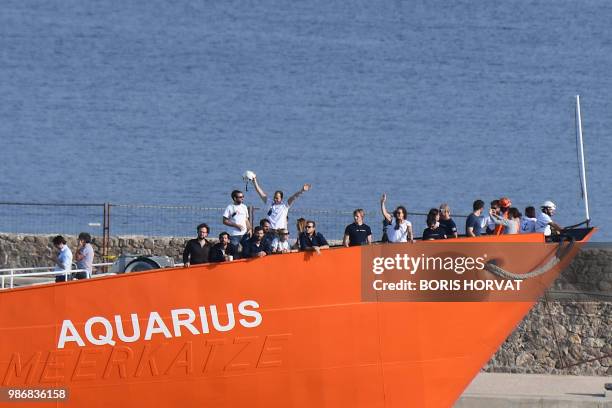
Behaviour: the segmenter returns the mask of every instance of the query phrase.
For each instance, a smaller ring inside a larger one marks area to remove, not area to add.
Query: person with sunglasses
[[[244,203],[244,193],[238,189],[231,192],[231,196],[233,203],[227,206],[223,214],[223,224],[229,227],[230,241],[234,246],[238,247],[244,235],[251,231],[251,225],[249,219],[248,209]]]
[[[289,241],[289,231],[286,229],[278,230],[278,236],[273,240],[271,245],[272,253],[288,253],[292,251],[290,242]]]
[[[386,210],[386,201],[387,197],[384,192],[380,202],[382,215],[388,224],[385,228],[385,231],[388,238],[389,242],[409,242],[414,243],[413,231],[411,222],[407,220],[407,209],[403,206],[398,206],[395,210],[392,215]]]
[[[320,255],[320,249],[329,249],[329,245],[325,237],[320,233],[316,232],[316,223],[311,220],[306,221],[305,231],[299,235],[300,250],[307,251],[311,251],[315,252]]]
[[[252,181],[257,193],[266,206],[266,218],[270,223],[271,230],[276,231],[282,229],[287,229],[288,213],[290,208],[297,198],[302,194],[310,190],[312,184],[304,184],[301,189],[288,198],[286,203],[283,201],[284,193],[279,190],[275,191],[274,196],[270,199],[259,184],[256,176],[254,174]]]

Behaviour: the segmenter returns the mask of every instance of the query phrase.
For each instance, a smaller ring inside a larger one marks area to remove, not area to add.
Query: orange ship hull
[[[65,402],[37,402],[36,406],[106,407],[111,406],[254,407],[451,407],[471,380],[530,309],[536,301],[462,302],[363,302],[362,247],[325,250],[320,257],[311,253],[296,253],[221,264],[159,270],[43,286],[0,291],[0,379],[4,387],[66,387],[70,395]],[[544,242],[541,235],[533,234],[468,240],[472,242]],[[580,249],[575,245],[560,264],[547,274],[550,282]],[[409,251],[436,246],[424,243],[395,246]],[[581,242],[592,235],[591,229]]]

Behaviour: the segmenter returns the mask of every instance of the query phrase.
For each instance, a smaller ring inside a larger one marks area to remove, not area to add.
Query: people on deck
[[[62,273],[56,275],[55,282],[64,282],[66,279],[66,273],[68,273],[68,279],[71,279],[70,271],[72,270],[73,255],[67,244],[67,243],[64,237],[60,235],[54,237],[52,241],[53,246],[59,251],[56,256],[54,272]]]
[[[229,261],[231,261],[235,258],[237,258],[237,250],[235,246],[230,242],[230,234],[224,231],[219,234],[219,242],[213,246],[210,250],[209,257],[209,262],[214,263]]]
[[[458,236],[457,226],[451,216],[451,209],[447,203],[444,203],[439,206],[440,216],[439,222],[440,226],[444,229],[444,232],[447,238],[457,238]]]
[[[259,225],[263,229],[264,233],[264,239],[267,243],[271,245],[272,241],[276,238],[276,235],[275,230],[272,230],[270,221],[265,218],[260,220]]]
[[[251,231],[251,222],[250,224],[248,209],[244,203],[244,193],[238,189],[231,192],[231,196],[233,203],[227,206],[224,212],[222,221],[224,225],[230,227],[229,233],[230,237],[230,242],[237,247],[244,235]]]
[[[189,240],[186,244],[183,253],[183,263],[184,267],[188,267],[191,265],[201,264],[209,262],[209,255],[210,251],[213,246],[211,242],[207,240],[210,229],[206,223],[201,223],[196,227],[197,238]]]
[[[414,238],[413,234],[412,225],[407,219],[407,209],[403,206],[398,206],[394,211],[392,216],[386,209],[386,203],[387,195],[383,194],[380,201],[382,215],[389,224],[384,228],[387,235],[389,242],[414,242]]]
[[[272,253],[288,253],[292,251],[290,242],[289,241],[289,232],[286,228],[277,230],[277,235],[271,243],[271,247]]]
[[[368,225],[364,223],[364,217],[365,213],[363,209],[355,209],[353,213],[354,222],[346,226],[343,239],[343,244],[345,247],[371,244],[372,240],[372,236],[371,229]]]
[[[515,234],[519,233],[520,228],[520,224],[521,214],[517,208],[512,207],[503,213],[505,217],[501,215],[496,214],[494,210],[490,210],[490,215],[495,223],[504,227],[501,231],[504,234]]]
[[[512,204],[510,199],[506,197],[503,197],[498,200],[499,206],[499,211],[496,215],[504,219],[508,219],[508,213],[510,209]],[[491,218],[495,224],[494,233],[496,235],[500,235],[505,233],[506,225],[495,221],[499,219],[496,217]]]
[[[551,201],[545,201],[541,206],[541,212],[538,213],[536,217],[536,232],[542,232],[545,236],[549,236],[560,233],[563,229],[561,226],[553,221],[552,218],[556,211],[556,205]]]
[[[94,250],[91,244],[91,234],[83,232],[78,235],[78,245],[75,254],[75,258],[78,269],[83,271],[77,272],[73,275],[75,279],[84,279],[91,277],[93,270]]]
[[[491,216],[490,217],[490,212],[482,215],[483,225],[483,234],[485,233],[489,235],[494,234],[496,225]],[[500,209],[499,200],[495,199],[490,202],[490,210],[493,210],[498,216],[500,213]]]
[[[435,228],[439,228],[440,213],[439,209],[435,208],[431,208],[428,212],[428,214],[426,220],[426,225],[429,225],[427,224],[430,217],[434,219],[435,221]]]
[[[306,220],[306,219],[301,217],[296,220],[296,230],[297,232],[296,241],[294,245],[294,249],[299,249],[300,245],[299,238],[302,233],[305,232]]]
[[[256,226],[253,231],[253,235],[246,243],[243,248],[242,257],[245,258],[263,257],[273,253],[269,243],[264,240],[265,235],[262,226]]]
[[[430,211],[427,217],[427,227],[423,232],[422,240],[431,240],[446,239],[447,237],[445,229],[440,225],[437,219],[439,217],[439,213],[437,208],[435,212]]]
[[[313,251],[320,255],[320,249],[325,249],[329,248],[329,244],[325,238],[322,234],[316,231],[316,225],[315,221],[307,220],[305,227],[305,231],[300,234],[299,238],[299,242],[300,250],[307,251]]]
[[[479,199],[473,202],[473,212],[467,217],[466,222],[466,236],[471,237],[479,236],[483,234],[485,223],[482,214],[484,207],[484,202]]]
[[[283,200],[284,194],[281,190],[276,190],[272,198],[268,197],[259,184],[256,176],[254,176],[252,181],[257,193],[266,206],[266,216],[270,223],[272,230],[287,229],[288,213],[290,208],[298,197],[305,192],[310,190],[312,184],[304,184],[301,189],[288,198],[286,204]]]
[[[522,216],[521,221],[520,233],[532,233],[536,231],[536,212],[535,207],[531,206],[525,207],[525,214]]]

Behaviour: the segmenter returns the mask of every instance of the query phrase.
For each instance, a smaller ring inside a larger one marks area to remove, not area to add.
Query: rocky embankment
[[[548,293],[527,316],[482,370],[491,372],[534,373],[584,375],[612,375],[612,246],[595,245],[585,247]],[[52,236],[40,235],[0,234],[0,268],[45,266],[52,265],[55,252],[51,244]],[[116,256],[121,254],[166,255],[180,261],[186,238],[113,237],[110,242],[109,255]],[[96,262],[101,262],[101,238],[95,237],[93,244],[96,254]],[[76,247],[76,237],[66,237],[70,248]]]

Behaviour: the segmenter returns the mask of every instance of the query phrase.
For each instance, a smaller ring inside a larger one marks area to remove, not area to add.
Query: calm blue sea
[[[453,1],[237,1],[53,1],[3,0],[0,17],[0,201],[51,202],[100,202],[221,206],[228,203],[230,189],[244,187],[240,176],[247,168],[257,172],[265,189],[296,190],[304,181],[312,182],[314,188],[299,201],[303,208],[350,210],[357,206],[376,211],[380,194],[387,191],[391,206],[402,204],[417,212],[448,201],[456,213],[469,213],[473,199],[509,196],[520,209],[550,198],[558,204],[558,220],[566,225],[584,219],[577,169],[574,118],[574,95],[581,94],[592,218],[602,229],[597,239],[611,240],[612,219],[609,215],[612,141],[612,3],[605,0],[505,1],[501,2]],[[0,223],[21,222],[23,216],[4,210]],[[255,193],[249,190],[248,199],[255,204]]]

